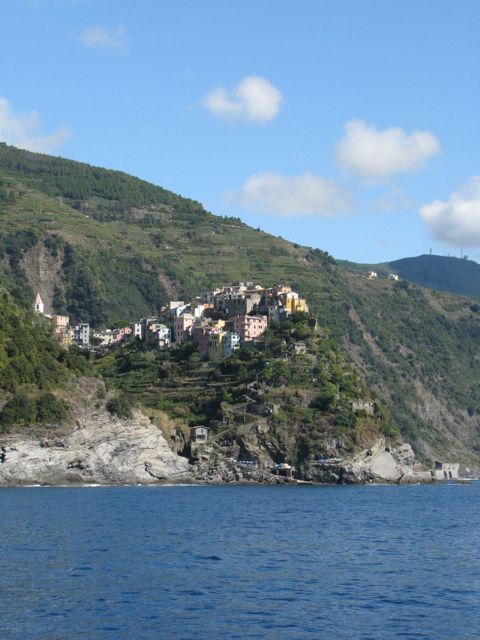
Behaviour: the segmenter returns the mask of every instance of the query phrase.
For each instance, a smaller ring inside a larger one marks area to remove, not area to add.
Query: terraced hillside
[[[21,303],[30,305],[34,291],[39,289],[48,311],[65,312],[78,321],[86,320],[97,326],[134,319],[157,310],[166,300],[192,296],[214,286],[237,280],[251,280],[267,286],[286,280],[307,299],[320,324],[337,339],[347,359],[389,407],[394,422],[425,458],[448,457],[480,466],[480,388],[479,379],[480,313],[475,300],[436,292],[402,281],[396,284],[385,279],[368,280],[360,273],[339,267],[333,258],[321,250],[297,245],[246,226],[239,219],[213,216],[196,203],[127,175],[61,159],[35,154],[0,145],[0,271],[2,282]],[[141,371],[137,383],[143,384]]]
[[[0,231],[2,235],[3,271],[5,276],[27,300],[38,287],[47,307],[66,311],[77,320],[86,320],[98,325],[150,313],[170,299],[192,295],[213,286],[241,279],[261,280],[268,286],[286,278],[309,296],[325,286],[331,290],[334,262],[324,252],[302,248],[248,227],[235,218],[223,218],[209,214],[198,204],[152,186],[146,195],[131,176],[61,160],[51,162],[50,158],[0,145],[0,175],[7,198],[0,207]],[[72,191],[74,180],[83,181],[88,170],[93,177],[82,190]],[[322,276],[317,282],[312,282],[311,274]],[[136,192],[139,201],[135,206],[131,204]]]
[[[165,436],[170,439],[172,430],[188,434],[186,427],[201,424],[210,426],[209,441],[227,456],[249,460],[262,454],[267,461],[283,462],[288,461],[301,465],[325,456],[346,456],[359,449],[371,447],[382,435],[396,441],[398,434],[381,402],[372,400],[369,391],[339,351],[337,342],[317,328],[309,326],[306,314],[295,314],[290,321],[270,326],[257,347],[244,348],[222,362],[205,362],[192,344],[187,343],[169,350],[153,351],[138,343],[112,351],[97,363],[98,369],[111,388],[116,388],[143,404],[154,420],[158,417],[161,425],[165,423],[165,413],[169,419]],[[353,402],[360,398],[376,407],[375,415],[353,410]],[[294,346],[301,339],[305,347],[305,353],[295,354]],[[187,438],[180,438],[180,444],[186,446]]]

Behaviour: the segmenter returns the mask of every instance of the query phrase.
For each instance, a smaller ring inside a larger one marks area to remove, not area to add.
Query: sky
[[[238,216],[249,225],[302,244],[326,250],[335,257],[371,264],[425,253],[480,258],[480,37],[480,2],[476,0],[296,0],[221,0],[0,0],[0,140],[16,146],[128,172],[204,204],[213,214]]]

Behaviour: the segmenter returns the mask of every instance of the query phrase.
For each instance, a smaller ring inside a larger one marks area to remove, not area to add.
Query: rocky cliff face
[[[208,482],[230,482],[234,481],[272,483],[284,482],[286,478],[275,473],[275,460],[281,459],[285,452],[285,439],[283,435],[270,428],[266,421],[261,421],[238,427],[234,436],[223,438],[228,441],[227,446],[223,447],[216,443],[198,450],[194,457],[193,472],[197,481]],[[429,472],[420,471],[415,463],[414,454],[410,444],[398,442],[393,443],[382,437],[377,437],[368,448],[359,449],[354,453],[348,453],[339,446],[336,457],[303,463],[295,471],[295,477],[307,481],[318,483],[343,484],[428,482],[432,480]],[[237,459],[258,461],[258,466],[236,463]],[[340,441],[331,444],[341,445]]]
[[[0,485],[43,484],[151,484],[164,482],[221,483],[241,482],[282,483],[285,479],[273,473],[274,461],[282,449],[282,438],[270,430],[265,420],[239,428],[231,445],[225,448],[214,442],[205,447],[200,447],[192,454],[191,462],[173,452],[159,428],[137,410],[130,419],[118,419],[105,410],[105,387],[100,379],[80,378],[69,398],[75,418],[75,424],[28,429],[0,436]],[[430,475],[414,470],[414,453],[408,444],[390,445],[381,437],[369,448],[351,455],[309,463],[296,470],[296,476],[308,481],[323,483],[409,482],[430,480]],[[258,468],[238,463],[239,458],[259,461]]]
[[[172,452],[159,430],[139,413],[129,420],[120,420],[98,413],[68,434],[57,434],[38,436],[34,434],[12,435],[1,439],[0,484],[47,484],[88,483],[108,484],[125,483],[150,483],[191,481],[192,477],[188,461]]]
[[[161,432],[149,419],[139,412],[135,412],[131,419],[119,419],[112,416],[105,410],[103,402],[93,401],[102,383],[96,380],[82,379],[80,383],[82,397],[74,401],[76,424],[68,427],[54,427],[28,430],[0,436],[0,485],[91,483],[106,484],[129,483],[188,482],[193,480],[191,469],[186,458],[181,457],[172,452]]]
[[[414,465],[414,454],[410,444],[399,444],[395,446],[388,446],[384,438],[380,438],[368,449],[363,450],[353,456],[328,460],[319,461],[309,466],[305,471],[305,476],[316,482],[326,483],[333,483],[354,484],[371,482],[392,483],[426,482],[431,480],[430,472],[418,471]]]

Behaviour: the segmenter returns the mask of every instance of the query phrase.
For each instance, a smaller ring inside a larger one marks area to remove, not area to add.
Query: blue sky
[[[173,3],[157,0],[2,0],[0,7],[0,140],[131,173],[201,202],[214,213],[240,216],[246,223],[303,244],[321,248],[337,257],[363,262],[376,262],[429,252],[459,256],[461,251],[480,260],[480,146],[478,70],[480,66],[480,3],[475,0],[442,1],[334,0],[300,0],[294,3],[269,0],[179,0]]]

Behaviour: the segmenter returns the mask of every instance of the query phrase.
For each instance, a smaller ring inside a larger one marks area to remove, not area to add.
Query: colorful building
[[[195,316],[189,313],[185,313],[173,318],[173,337],[176,343],[179,344],[183,342],[190,337],[191,333],[191,329],[195,322]]]
[[[241,345],[241,339],[239,334],[235,332],[230,332],[226,332],[223,342],[223,357],[226,358],[230,357],[233,353],[235,351],[239,349]]]
[[[240,316],[233,318],[233,329],[240,337],[242,343],[254,341],[262,335],[268,326],[268,320],[266,316]]]

